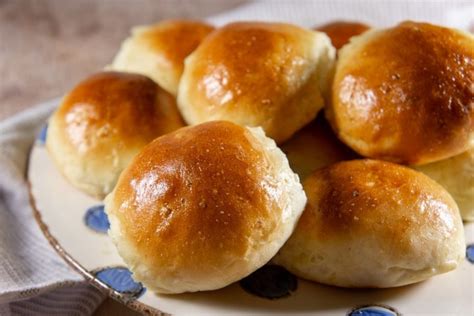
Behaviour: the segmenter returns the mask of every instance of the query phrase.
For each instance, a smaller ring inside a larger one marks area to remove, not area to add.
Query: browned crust
[[[341,50],[332,91],[332,103],[328,110],[328,117],[340,138],[360,154],[368,157],[410,164],[422,164],[447,158],[467,150],[474,131],[474,48],[473,39],[458,31],[424,23],[405,22],[393,28],[367,33]],[[366,36],[368,41],[361,42]]]
[[[141,148],[155,138],[183,126],[174,98],[150,79],[143,75],[120,72],[107,71],[94,74],[79,83],[66,95],[57,111],[53,115],[51,124],[56,124],[61,134],[52,136],[62,138],[65,145],[71,147],[80,155],[92,155],[107,156],[112,147],[121,152],[126,152],[133,148]]]
[[[123,238],[127,239],[150,267],[167,267],[171,261],[182,271],[194,271],[196,278],[201,277],[204,270],[211,274],[216,268],[227,265],[230,257],[241,258],[254,246],[254,234],[259,235],[258,240],[268,240],[280,224],[279,220],[282,211],[279,204],[280,192],[274,193],[271,188],[277,189],[276,184],[269,180],[267,174],[271,168],[270,163],[247,129],[241,126],[225,121],[215,121],[181,129],[158,138],[144,148],[122,174],[115,189],[108,212],[119,220]]]
[[[295,132],[316,116],[323,103],[322,92],[315,81],[319,70],[311,71],[315,66],[314,48],[315,33],[290,24],[257,22],[236,22],[225,25],[208,35],[197,49],[188,57],[180,86],[178,101],[184,116],[188,123],[195,124],[214,119],[230,120],[246,126],[261,126],[269,137],[273,138],[278,143],[287,139]]]

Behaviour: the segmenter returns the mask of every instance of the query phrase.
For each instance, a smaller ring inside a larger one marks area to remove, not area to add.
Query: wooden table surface
[[[64,1],[60,0],[0,0],[0,121],[20,111],[52,98],[63,94],[84,77],[100,69],[109,63],[117,51],[122,40],[127,37],[132,26],[151,23],[168,18],[193,18],[198,19],[230,9],[245,1],[239,0],[222,1],[218,0],[107,0],[103,1],[89,0]],[[139,315],[114,301],[108,298],[98,309],[94,315]]]

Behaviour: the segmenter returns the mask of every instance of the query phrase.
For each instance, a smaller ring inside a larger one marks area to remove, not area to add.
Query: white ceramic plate
[[[61,175],[53,164],[44,146],[45,127],[32,148],[29,164],[28,178],[30,183],[33,209],[39,224],[51,243],[62,257],[96,286],[106,291],[113,297],[135,309],[148,314],[168,313],[185,315],[198,314],[215,315],[230,314],[268,314],[273,313],[288,314],[335,315],[415,315],[474,315],[474,224],[465,224],[468,248],[466,259],[457,270],[418,284],[395,289],[375,290],[350,290],[325,286],[297,279],[297,288],[285,297],[272,300],[248,293],[238,283],[216,291],[177,295],[157,295],[145,289],[139,284],[134,282],[112,243],[105,232],[108,224],[99,200],[95,200],[72,187]],[[265,281],[261,273],[255,276],[264,286],[279,286],[282,293],[287,292],[285,286],[296,280],[285,274],[279,275],[278,284],[273,278]],[[257,285],[250,280],[249,285]]]

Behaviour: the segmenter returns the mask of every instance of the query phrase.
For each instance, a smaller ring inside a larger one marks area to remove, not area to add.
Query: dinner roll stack
[[[456,202],[460,210],[463,220],[468,221],[474,221],[474,148],[451,158],[429,164],[415,167],[416,169],[424,173],[444,187],[451,195]]]
[[[419,165],[437,161],[457,155],[467,150],[474,145],[474,88],[474,35],[455,30],[423,23],[405,22],[392,28],[368,31],[354,38],[340,51],[332,91],[332,103],[327,109],[327,116],[340,139],[360,154],[364,156],[402,163]]]
[[[131,37],[125,40],[122,45],[111,66],[112,69],[122,71],[139,73],[148,76],[156,82],[168,92],[176,96],[179,82],[183,69],[184,60],[214,28],[211,26],[202,22],[189,20],[168,20],[149,26],[142,26],[133,28]]]
[[[304,188],[308,198],[308,203],[294,233],[276,257],[275,262],[281,264],[298,276],[326,284],[344,287],[364,287],[383,288],[400,286],[421,281],[434,275],[455,269],[464,258],[465,247],[463,227],[457,206],[449,194],[438,184],[426,176],[409,168],[386,162],[371,160],[354,160],[338,163],[316,171],[304,182]]]
[[[282,142],[313,119],[324,104],[323,96],[328,88],[330,78],[332,74],[335,52],[328,38],[325,34],[304,29],[289,24],[256,22],[240,22],[230,24],[218,29],[208,36],[194,52],[186,59],[183,75],[179,86],[178,105],[187,123],[192,124],[215,120],[228,120],[241,125],[260,126],[265,130],[266,134],[277,142]]]
[[[286,154],[291,167],[299,176],[302,181],[313,172],[318,169],[339,161],[357,158],[358,156],[345,145],[339,141],[332,131],[331,128],[322,115],[318,115],[316,119],[299,131],[281,146],[282,151]]]
[[[369,29],[369,26],[363,23],[358,22],[340,21],[335,21],[315,28],[315,30],[321,31],[328,35],[331,40],[333,46],[338,50],[348,43],[352,37],[361,34]]]
[[[94,75],[81,82],[69,93],[64,98],[62,102],[50,119],[46,144],[51,156],[64,176],[76,187],[90,195],[102,198],[112,190],[120,173],[142,147],[158,136],[180,128],[183,124],[173,97],[145,76],[115,72],[102,72]]]
[[[266,137],[260,128],[245,128],[229,122],[215,121],[191,127],[187,127],[156,139],[142,150],[122,174],[115,189],[105,200],[105,206],[111,225],[109,232],[120,254],[133,273],[133,277],[155,293],[176,293],[218,289],[242,278],[259,268],[271,259],[289,237],[304,208],[306,197],[297,176],[291,170],[285,156],[276,146],[274,141]]]

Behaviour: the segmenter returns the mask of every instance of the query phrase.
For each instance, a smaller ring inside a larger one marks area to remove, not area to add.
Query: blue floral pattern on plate
[[[466,249],[466,258],[469,262],[474,264],[474,244],[469,244]]]
[[[98,280],[99,280],[119,293],[124,294],[130,295],[135,298],[140,297],[146,290],[141,283],[133,281],[132,274],[127,268],[123,267],[108,267],[110,268],[105,268],[98,271],[95,274]]]
[[[353,309],[352,311],[348,313],[348,316],[395,316],[400,315],[393,308],[389,307],[373,305],[369,305],[371,306],[364,306]]]
[[[85,224],[91,229],[97,232],[102,233],[106,233],[110,226],[108,218],[104,210],[104,205],[97,205],[89,208],[86,212],[84,219]]]
[[[42,145],[44,145],[46,141],[48,126],[48,124],[45,124],[41,129],[37,137],[37,142]]]

